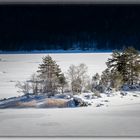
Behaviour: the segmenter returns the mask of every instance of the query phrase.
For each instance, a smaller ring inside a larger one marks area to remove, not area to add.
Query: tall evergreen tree
[[[139,79],[140,71],[140,59],[139,50],[138,52],[135,48],[131,47],[127,47],[129,48],[124,48],[122,52],[116,51],[113,52],[112,57],[113,58],[109,58],[106,64],[107,64],[108,69],[113,73],[116,74],[116,73],[119,74],[120,77],[122,77],[122,84],[126,84],[132,86],[134,84],[138,83]]]
[[[44,63],[40,64],[39,69],[37,72],[39,73],[39,76],[42,81],[43,88],[42,91],[44,93],[48,93],[46,94],[51,93],[49,94],[54,95],[56,92],[58,88],[60,80],[59,78],[60,78],[62,74],[61,70],[54,60],[50,57],[52,56],[47,55],[49,56],[43,57],[43,62]]]
[[[109,58],[107,62],[106,63],[106,64],[108,68],[108,69],[114,73],[119,72],[123,77],[123,82],[127,81],[128,80],[127,69],[127,59],[126,55],[122,52],[120,52],[116,50],[114,52],[113,50],[112,57],[113,58]]]
[[[127,61],[127,70],[128,80],[128,84],[131,85],[137,84],[138,80],[139,82],[140,67],[140,58],[139,51],[138,51],[132,47],[128,47],[130,48],[126,48],[124,51],[124,55],[126,55]]]
[[[108,68],[102,72],[101,79],[99,84],[100,85],[96,87],[103,92],[104,92],[109,89],[112,89],[119,90],[123,83],[123,78],[121,74],[117,71],[115,71],[111,70],[111,72]]]

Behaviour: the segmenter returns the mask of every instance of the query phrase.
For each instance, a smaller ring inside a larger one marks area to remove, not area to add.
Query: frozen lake
[[[47,55],[49,54],[0,54],[0,60],[1,58],[0,65],[0,98],[5,98],[20,95],[15,87],[16,81],[22,81],[26,80],[30,77],[32,73],[36,72],[38,69],[39,64],[42,62],[42,57]],[[81,63],[85,63],[88,67],[88,72],[91,76],[95,74],[96,72],[101,73],[106,67],[105,63],[110,55],[110,53],[65,53],[60,53],[55,54],[50,54],[55,61],[56,59],[57,64],[59,64],[63,72],[66,73],[66,72],[71,64],[77,65]]]
[[[93,106],[83,107],[79,108],[45,109],[30,109],[32,108],[24,109],[0,109],[0,136],[140,136],[140,97],[131,96],[133,95],[122,98],[119,96],[111,97],[107,97],[108,102],[104,102],[104,106],[100,107],[95,107],[94,104],[102,102],[103,98],[98,99],[94,101]],[[38,67],[42,60],[43,55],[44,56],[48,54],[0,54],[0,98],[3,98],[22,95],[16,91],[15,85],[16,81],[23,81],[28,79],[32,73],[37,71]],[[110,56],[110,53],[89,53],[81,54],[77,54],[50,54],[56,61],[60,66],[63,72],[67,73],[66,72],[68,68],[71,64],[76,64],[85,63],[88,67],[88,71],[89,75],[93,76],[96,72],[101,73],[106,67],[105,63]]]
[[[14,109],[10,109],[0,110],[0,136],[140,136],[140,104],[132,104],[132,105],[108,107],[94,108],[91,106],[92,107],[76,108],[50,109]]]

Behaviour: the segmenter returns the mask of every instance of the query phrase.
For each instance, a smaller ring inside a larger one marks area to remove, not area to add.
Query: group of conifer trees
[[[140,58],[139,51],[132,47],[127,47],[129,48],[126,48],[121,51],[113,51],[112,55],[113,56],[106,61],[107,69],[104,70],[100,76],[97,72],[91,79],[87,74],[87,66],[84,64],[79,64],[78,66],[72,65],[69,68],[66,74],[66,77],[64,74],[61,70],[59,66],[49,55],[44,57],[43,56],[43,60],[42,64],[40,64],[38,69],[37,74],[33,74],[29,80],[23,83],[19,82],[18,82],[16,86],[25,94],[30,92],[34,94],[46,94],[52,96],[56,94],[57,93],[63,93],[68,91],[74,93],[72,94],[81,93],[87,91],[96,92],[96,93],[100,92],[104,92],[108,89],[111,88],[117,90],[119,90],[125,86],[131,87],[138,86],[140,87]]]
[[[129,48],[124,48],[123,51],[114,51],[112,54],[112,58],[109,58],[107,62],[106,61],[107,67],[107,68],[103,73],[101,79],[102,80],[107,79],[107,82],[106,82],[110,87],[118,89],[124,86],[130,86],[128,87],[133,88],[135,86],[140,84],[140,58],[139,51],[132,47],[127,47]]]

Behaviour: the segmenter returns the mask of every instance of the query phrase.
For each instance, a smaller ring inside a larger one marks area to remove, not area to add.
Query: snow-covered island
[[[17,97],[13,97],[6,99],[4,99],[0,100],[0,109],[13,108],[17,109],[22,108],[64,108],[83,107],[91,106],[94,107],[107,107],[132,104],[136,104],[140,102],[140,89],[136,89],[138,90],[130,91],[122,91],[111,93],[105,94],[107,93],[101,93],[100,96],[95,95],[97,94],[91,93],[83,93],[79,95],[73,95],[68,93],[60,94],[56,94],[55,96],[47,98],[49,97],[45,95],[38,95],[28,94]]]
[[[0,75],[1,80],[0,83],[0,123],[2,127],[0,129],[0,136],[139,136],[140,132],[140,123],[139,119],[140,115],[140,74],[139,53],[133,48],[128,48],[122,52],[116,51],[112,53],[106,53],[58,54],[8,54],[0,54],[0,66],[1,64]]]
[[[42,59],[42,63],[38,65],[38,70],[30,76],[28,80],[22,82],[18,80],[15,85],[18,89],[23,95],[18,97],[12,97],[7,99],[5,98],[0,100],[0,108],[20,108],[29,107],[40,108],[63,107],[76,107],[87,106],[92,105],[93,101],[101,98],[113,96],[117,96],[121,95],[121,97],[126,96],[130,90],[136,91],[140,91],[140,66],[139,62],[140,58],[138,51],[131,47],[125,49],[120,52],[116,50],[111,54],[111,58],[108,58],[106,64],[107,68],[100,74],[97,72],[92,75],[88,75],[88,67],[85,63],[81,63],[77,65],[71,64],[65,74],[55,60],[49,55],[44,56]],[[4,63],[6,61],[2,61],[5,58],[2,58],[0,63]],[[102,103],[98,103],[97,107],[103,105]],[[139,97],[139,95],[131,94],[135,97]],[[14,80],[12,79],[9,81],[11,82]],[[108,102],[108,100],[105,101]]]

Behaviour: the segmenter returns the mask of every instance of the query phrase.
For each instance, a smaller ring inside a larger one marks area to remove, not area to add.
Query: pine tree
[[[140,68],[140,56],[138,51],[132,47],[128,47],[130,48],[126,48],[124,51],[125,56],[126,54],[127,60],[127,69],[128,73],[127,71],[128,77],[128,84],[131,86],[135,84],[137,84],[138,80],[139,80]]]
[[[114,52],[113,50],[112,57],[111,59],[110,57],[106,63],[107,66],[109,70],[113,72],[114,73],[119,72],[123,77],[123,82],[126,83],[124,82],[128,80],[127,69],[127,59],[126,55],[123,55],[125,54],[116,50]]]
[[[116,51],[113,52],[112,56],[113,57],[108,59],[107,63],[106,63],[109,70],[110,71],[115,75],[118,74],[118,77],[122,78],[122,82],[119,83],[130,85],[129,86],[135,85],[134,84],[138,83],[139,79],[140,79],[139,74],[140,76],[140,57],[139,53],[136,49],[132,47],[127,47],[129,48],[124,48],[122,52]],[[113,77],[114,79],[114,76]]]
[[[119,90],[123,84],[123,78],[121,74],[117,71],[113,72],[115,71],[111,71],[110,74],[110,87],[116,90]]]
[[[39,69],[37,72],[39,73],[39,76],[42,81],[43,88],[42,92],[45,93],[49,94],[50,92],[50,95],[54,95],[57,91],[59,84],[60,79],[59,79],[62,75],[61,68],[60,70],[59,65],[57,65],[55,61],[48,55],[49,56],[43,57],[43,62],[44,63],[40,64]]]

